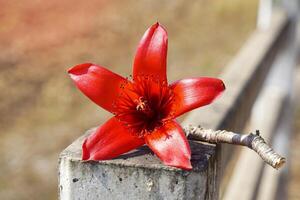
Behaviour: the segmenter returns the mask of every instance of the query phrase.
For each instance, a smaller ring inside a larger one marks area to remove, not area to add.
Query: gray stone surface
[[[163,165],[152,153],[148,148],[144,146],[137,150],[135,150],[112,160],[96,162],[81,162],[81,144],[85,136],[83,136],[68,147],[61,153],[59,161],[59,193],[61,200],[108,199],[114,200],[125,199],[129,200],[133,199],[140,200],[156,199],[172,200],[176,199],[180,200],[199,199],[217,199],[218,193],[216,179],[215,146],[193,141],[190,142],[192,150],[192,159],[193,171],[187,171]]]

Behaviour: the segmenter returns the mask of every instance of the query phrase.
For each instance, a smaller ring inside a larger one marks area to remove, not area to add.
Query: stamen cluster
[[[173,91],[170,89],[165,81],[161,81],[153,76],[142,75],[138,76],[132,81],[128,80],[121,86],[122,89],[122,93],[120,93],[119,97],[113,104],[116,109],[117,110],[115,114],[119,121],[129,128],[134,133],[141,137],[149,133],[163,125],[167,120],[171,119],[172,112],[171,111],[172,107],[171,107],[174,96]]]

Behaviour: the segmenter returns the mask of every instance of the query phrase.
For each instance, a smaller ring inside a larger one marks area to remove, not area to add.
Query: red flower
[[[210,103],[226,88],[220,79],[203,77],[199,78],[193,78],[180,80],[168,85],[166,73],[167,41],[167,31],[157,22],[146,31],[139,44],[134,61],[133,72],[133,80],[126,79],[114,73],[103,67],[88,63],[75,66],[68,71],[71,77],[79,89],[88,97],[98,105],[115,115],[85,140],[82,146],[82,160],[100,160],[111,159],[138,147],[142,146],[146,143],[161,160],[167,165],[188,169],[192,168],[190,161],[191,155],[190,147],[183,131],[179,124],[176,122],[175,118],[191,110]]]

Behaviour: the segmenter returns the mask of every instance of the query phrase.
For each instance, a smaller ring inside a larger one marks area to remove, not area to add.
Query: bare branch
[[[190,139],[202,141],[210,143],[225,143],[237,145],[246,146],[256,152],[265,162],[271,166],[276,169],[280,168],[284,164],[286,159],[275,152],[264,140],[260,135],[258,130],[255,134],[252,133],[243,135],[228,131],[224,130],[220,130],[216,131],[209,129],[205,129],[201,127],[197,127],[189,126],[184,129],[187,135]]]

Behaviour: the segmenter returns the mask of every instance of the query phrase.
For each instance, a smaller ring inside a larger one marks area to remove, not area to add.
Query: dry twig
[[[228,131],[222,130],[214,131],[210,129],[205,129],[201,127],[197,127],[189,126],[184,129],[187,135],[190,139],[202,141],[210,143],[226,143],[230,144],[246,146],[256,152],[265,162],[271,166],[276,169],[280,168],[285,162],[285,158],[276,153],[264,140],[260,135],[258,130],[255,134],[252,133],[243,135]]]

